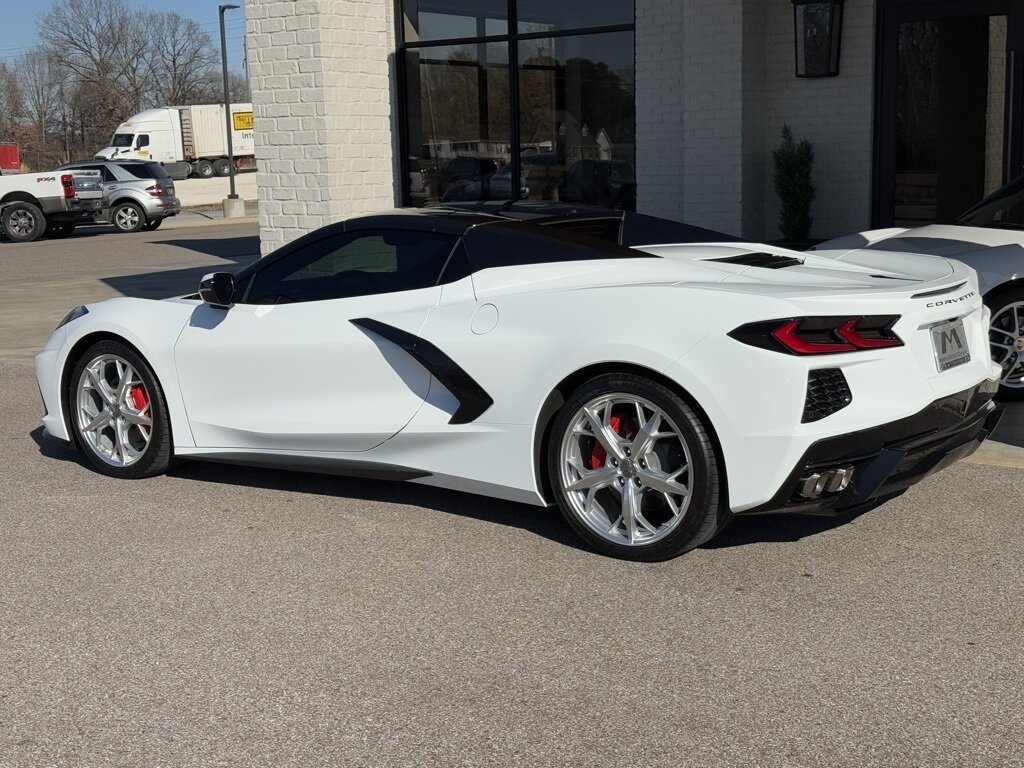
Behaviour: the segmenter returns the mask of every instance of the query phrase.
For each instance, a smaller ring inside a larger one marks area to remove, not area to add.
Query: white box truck
[[[163,107],[146,110],[130,117],[117,127],[108,146],[97,152],[95,159],[115,160],[128,159],[149,160],[161,163],[173,178],[185,178],[186,174],[204,178],[229,175],[230,169],[227,154],[226,124],[223,104],[208,104],[176,107]],[[232,146],[237,170],[255,167],[252,104],[248,103],[231,104]]]

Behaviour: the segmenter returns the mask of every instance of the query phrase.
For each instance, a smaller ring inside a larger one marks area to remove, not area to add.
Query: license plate
[[[935,357],[938,370],[943,372],[969,362],[971,358],[963,322],[961,319],[934,326],[930,329]]]

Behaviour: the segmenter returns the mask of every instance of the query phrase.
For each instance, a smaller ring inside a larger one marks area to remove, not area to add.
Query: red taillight
[[[70,174],[65,174],[61,176],[61,183],[63,188],[64,198],[71,198],[75,197],[74,177]]]
[[[780,342],[789,350],[797,354],[805,355],[820,354],[828,354],[852,351],[856,349],[852,344],[843,342],[816,341],[800,336],[800,326],[803,319],[795,319],[789,321],[772,332],[772,336]]]
[[[162,187],[158,186],[153,186],[146,189],[146,191],[150,196],[155,197],[160,197],[164,196],[164,191]]]
[[[730,336],[740,341],[760,348],[800,355],[813,355],[834,354],[902,346],[904,342],[891,330],[900,316],[851,317],[847,316],[829,317],[817,316],[758,322],[745,325],[731,332]]]
[[[858,327],[863,318],[853,318],[838,329],[838,335],[857,349],[875,349],[902,346],[902,342],[891,330],[891,322],[886,328],[873,328],[871,336],[864,335]]]

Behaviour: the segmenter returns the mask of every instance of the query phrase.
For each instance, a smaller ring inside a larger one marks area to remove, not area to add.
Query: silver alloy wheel
[[[24,210],[17,210],[12,213],[9,220],[9,225],[12,230],[20,236],[26,236],[32,233],[35,227],[36,223],[34,215],[30,211]]]
[[[1001,385],[1008,388],[1017,389],[1024,388],[1024,302],[1012,302],[1001,309],[991,318],[990,331],[990,343],[993,360],[1002,367],[1003,372]]]
[[[127,361],[117,355],[105,354],[93,359],[84,369],[77,386],[77,403],[76,416],[81,434],[94,454],[104,462],[115,467],[128,467],[144,456],[152,437],[153,426],[151,397],[140,376]]]
[[[663,539],[679,526],[689,507],[692,494],[691,455],[685,439],[677,426],[663,410],[644,398],[632,394],[614,393],[594,398],[581,407],[572,418],[561,442],[559,460],[562,487],[573,513],[591,530],[608,541],[625,546],[646,546]]]
[[[118,209],[115,215],[115,222],[119,229],[130,230],[134,229],[139,225],[140,217],[139,211],[132,206],[126,205]]]

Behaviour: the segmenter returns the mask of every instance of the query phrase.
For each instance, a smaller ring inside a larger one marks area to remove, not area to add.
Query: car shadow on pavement
[[[854,512],[833,516],[820,516],[785,514],[744,517],[736,517],[727,528],[701,548],[713,549],[742,546],[757,543],[772,542],[776,543],[795,542],[846,525],[862,515],[887,502],[882,501],[866,508],[860,508]]]
[[[236,260],[243,257],[258,256],[260,249],[260,239],[258,235],[220,238],[189,238],[156,240],[152,241],[152,245],[166,245],[225,259]]]
[[[500,525],[519,528],[567,547],[589,551],[573,534],[557,509],[528,505],[418,484],[372,480],[333,475],[267,469],[200,461],[183,460],[176,463],[169,472],[169,476],[204,483],[238,486],[420,507]],[[710,549],[734,547],[767,542],[794,542],[847,524],[872,508],[833,517],[782,515],[735,518],[725,530],[701,548]],[[82,453],[62,441],[44,435],[42,426],[29,433],[43,457],[73,463],[92,470]]]
[[[167,475],[197,482],[271,490],[420,507],[483,521],[522,529],[562,545],[582,550],[586,549],[574,536],[556,509],[523,504],[418,484],[361,479],[344,476],[250,467],[211,462],[181,460],[173,466]],[[39,427],[29,433],[43,457],[62,461],[73,462],[92,470],[83,454],[62,441],[43,434],[43,428]]]

